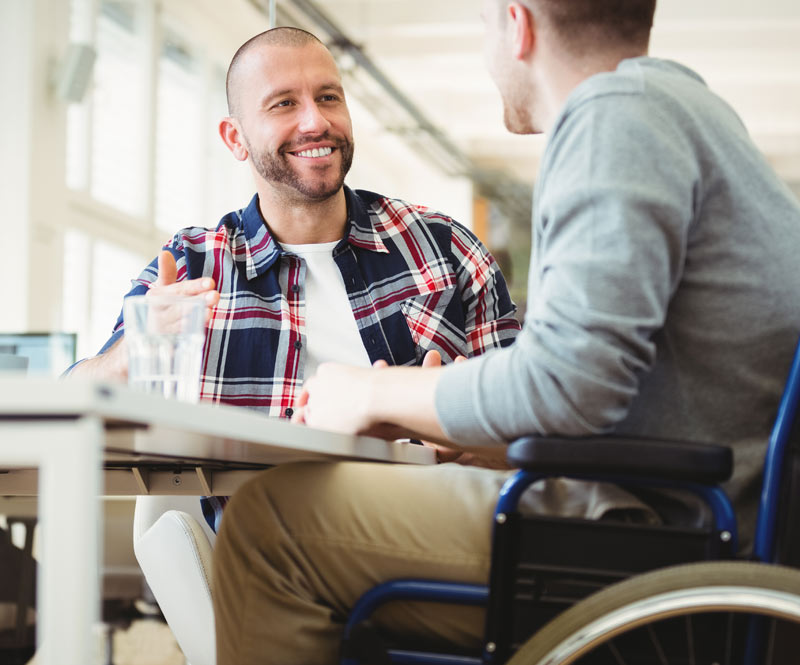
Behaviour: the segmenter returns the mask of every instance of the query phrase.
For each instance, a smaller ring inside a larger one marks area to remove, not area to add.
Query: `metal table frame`
[[[284,462],[314,459],[349,459],[426,464],[436,462],[432,449],[366,437],[347,436],[307,428],[234,407],[170,402],[154,396],[136,393],[123,386],[67,380],[1,378],[0,383],[0,495],[39,495],[40,581],[38,585],[37,662],[41,665],[85,665],[97,661],[95,627],[99,625],[99,577],[102,518],[99,497],[104,494],[228,494],[259,469]]]

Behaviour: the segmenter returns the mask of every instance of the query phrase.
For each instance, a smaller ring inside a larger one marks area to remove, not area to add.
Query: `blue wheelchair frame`
[[[498,562],[505,561],[508,545],[501,533],[511,516],[518,516],[517,509],[520,498],[531,483],[548,476],[558,475],[581,479],[602,480],[630,486],[665,487],[687,490],[701,497],[712,510],[713,531],[723,544],[716,557],[734,556],[738,548],[737,526],[734,512],[728,497],[717,484],[681,481],[657,477],[608,473],[592,474],[578,472],[568,460],[559,471],[559,459],[545,465],[548,469],[544,472],[535,469],[540,460],[528,463],[524,458],[516,460],[523,468],[510,477],[501,490],[494,514],[494,528],[492,554],[492,572],[489,586],[408,579],[388,581],[370,590],[361,597],[352,610],[344,629],[342,665],[357,665],[362,661],[348,652],[348,646],[377,607],[393,600],[419,600],[445,603],[487,606],[487,629],[483,652],[480,657],[395,649],[386,649],[387,662],[403,664],[452,665],[499,665],[510,655],[507,646],[500,649],[492,634],[499,630],[491,615],[497,610],[496,593]],[[752,559],[767,563],[776,563],[778,558],[777,549],[785,462],[796,422],[800,400],[800,344],[798,342],[771,433],[765,457],[762,488],[757,518]],[[758,653],[758,640],[757,636],[749,641],[748,650]],[[630,440],[631,452],[646,442]],[[603,439],[595,439],[591,445],[602,446]],[[752,653],[747,662],[757,662]],[[570,439],[561,443],[569,445]]]

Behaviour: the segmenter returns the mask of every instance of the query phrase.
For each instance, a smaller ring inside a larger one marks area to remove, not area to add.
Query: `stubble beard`
[[[538,117],[543,106],[539,97],[538,91],[534,88],[522,88],[517,84],[512,87],[507,86],[505,91],[501,89],[501,96],[503,101],[504,123],[509,132],[516,134],[539,134],[543,132],[541,118]]]
[[[290,143],[283,144],[275,152],[254,150],[250,145],[246,146],[256,170],[263,179],[275,185],[281,185],[297,193],[297,198],[311,202],[322,202],[336,195],[342,188],[344,180],[352,165],[354,146],[352,141],[344,138],[335,139],[325,134],[319,137],[308,138]],[[339,175],[332,183],[328,184],[324,178],[313,180],[301,178],[289,162],[288,153],[296,150],[296,146],[323,140],[333,142],[336,148],[341,154]]]
[[[528,115],[521,112],[517,109],[505,102],[504,107],[504,123],[509,132],[516,134],[538,134],[543,131],[537,127],[537,124]]]

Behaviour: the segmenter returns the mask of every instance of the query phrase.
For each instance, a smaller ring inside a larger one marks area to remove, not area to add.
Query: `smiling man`
[[[231,62],[226,83],[230,115],[220,121],[219,134],[236,159],[249,163],[257,193],[246,208],[225,215],[216,228],[183,228],[134,282],[130,294],[204,294],[208,305],[208,326],[200,388],[201,400],[255,408],[271,416],[290,418],[303,382],[322,362],[334,360],[367,368],[378,361],[391,365],[440,364],[511,344],[520,328],[503,278],[493,258],[473,234],[450,218],[417,205],[344,186],[354,153],[352,127],[339,72],[330,51],[314,36],[297,28],[277,28],[255,36],[240,47]],[[122,316],[100,354],[73,367],[71,374],[125,380],[128,372]],[[213,528],[217,527],[226,500],[215,496],[208,499],[203,509]]]

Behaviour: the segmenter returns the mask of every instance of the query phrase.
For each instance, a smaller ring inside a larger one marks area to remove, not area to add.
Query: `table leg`
[[[39,647],[37,661],[38,665],[84,665],[96,663],[99,654],[93,628],[99,623],[99,574],[102,519],[100,507],[102,472],[103,425],[97,418],[86,417],[45,422],[0,422],[0,466],[39,466],[39,497],[40,577],[37,592],[37,642]]]

